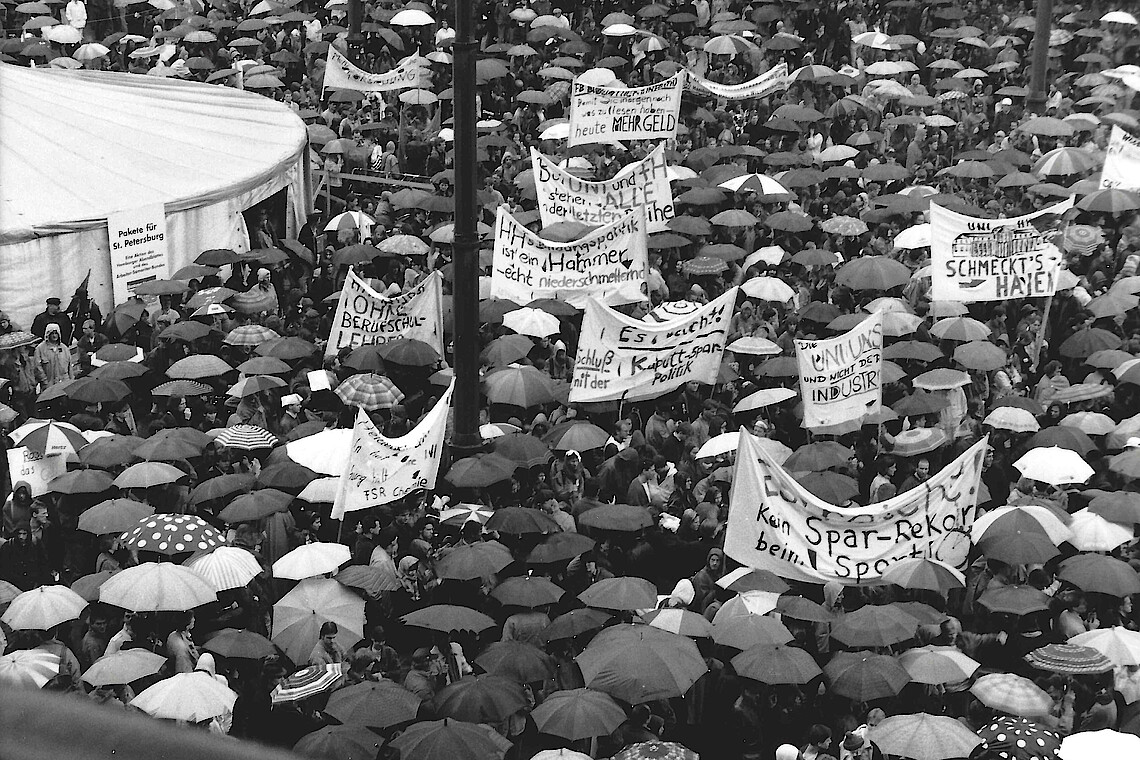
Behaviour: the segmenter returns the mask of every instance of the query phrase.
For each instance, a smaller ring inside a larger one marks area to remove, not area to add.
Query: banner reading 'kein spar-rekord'
[[[658,139],[673,137],[676,131],[684,80],[683,70],[666,80],[643,87],[623,89],[592,85],[576,82],[572,83],[569,146],[629,140]]]
[[[575,241],[564,243],[549,241],[539,237],[517,221],[503,206],[499,208],[496,220],[491,286],[492,297],[509,299],[524,304],[536,299],[557,298],[583,309],[588,298],[593,297],[613,306],[645,300],[643,289],[646,279],[647,249],[644,211],[639,208]]]
[[[1069,199],[1028,215],[1006,219],[985,219],[966,216],[932,203],[930,209],[932,269],[932,298],[939,301],[979,302],[1054,295],[1063,258],[1060,249],[1053,242],[1060,233],[1061,216],[1073,207],[1074,198]]]
[[[636,208],[644,208],[648,233],[666,231],[668,221],[675,216],[663,143],[642,160],[624,168],[617,178],[593,183],[570,174],[532,147],[531,154],[541,220],[544,227],[563,221],[571,220],[595,226],[613,223]]]

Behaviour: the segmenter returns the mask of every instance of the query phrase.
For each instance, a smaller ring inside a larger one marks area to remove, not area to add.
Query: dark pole
[[[1032,46],[1031,74],[1030,93],[1027,100],[1028,110],[1039,116],[1043,115],[1048,90],[1047,81],[1049,41],[1051,30],[1051,19],[1053,8],[1053,0],[1038,0],[1036,6],[1036,23]]]
[[[362,28],[363,6],[363,0],[349,0],[348,9],[348,24],[349,28],[347,42],[348,58],[359,66],[363,61]]]
[[[453,48],[453,90],[455,194],[454,275],[453,307],[454,319],[455,422],[453,443],[456,459],[476,453],[482,443],[478,428],[479,394],[478,361],[479,348],[478,289],[478,264],[476,148],[476,78],[475,73],[478,44],[474,35],[473,0],[457,0],[454,5],[456,35]]]

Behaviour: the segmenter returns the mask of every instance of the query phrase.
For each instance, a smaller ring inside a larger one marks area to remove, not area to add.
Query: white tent
[[[0,63],[0,307],[26,328],[51,294],[66,301],[91,270],[89,292],[107,314],[113,303],[107,224],[108,214],[162,202],[165,208],[171,273],[210,248],[248,249],[248,237],[242,211],[286,188],[288,197],[287,234],[294,237],[311,207],[306,127],[290,109],[263,96],[219,86],[131,74],[20,67]]]

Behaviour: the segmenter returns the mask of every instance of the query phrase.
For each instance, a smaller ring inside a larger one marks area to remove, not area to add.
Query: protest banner
[[[615,311],[593,299],[587,300],[569,398],[570,402],[622,400],[635,401],[656,398],[690,381],[708,384],[715,384],[720,368],[729,324],[735,304],[738,288],[734,287],[721,296],[690,314],[668,322],[643,322]]]
[[[66,472],[66,456],[60,453],[44,455],[21,446],[7,450],[7,460],[12,485],[22,481],[28,484],[33,498],[48,493],[50,481]]]
[[[428,81],[428,70],[416,61],[414,56],[404,60],[394,69],[387,72],[376,74],[368,72],[356,66],[341,52],[329,46],[323,84],[324,89],[349,89],[361,92],[379,92],[399,90],[421,86]]]
[[[544,227],[563,221],[574,221],[596,226],[614,223],[636,208],[644,208],[648,233],[667,231],[667,222],[675,216],[663,143],[644,159],[626,167],[613,179],[597,182],[583,180],[571,174],[532,147],[531,156],[542,223]]]
[[[513,218],[505,207],[499,207],[496,220],[490,297],[508,299],[524,304],[539,298],[556,298],[583,309],[588,297],[594,297],[612,305],[643,301],[647,267],[647,241],[644,212],[639,208],[575,241],[560,243],[542,239]]]
[[[1100,189],[1140,190],[1140,140],[1128,133],[1119,126],[1114,124],[1105,154],[1105,160],[1101,176]]]
[[[672,138],[676,132],[682,92],[684,85],[684,70],[668,79],[645,87],[622,89],[590,85],[575,81],[572,85],[571,97],[569,146],[629,140]]]
[[[894,563],[907,558],[928,557],[962,570],[971,546],[970,531],[976,515],[981,472],[988,439],[981,440],[925,482],[886,501],[862,507],[833,506],[812,494],[769,456],[751,433],[741,430],[730,500],[725,546],[726,554],[748,567],[767,570],[785,578],[815,583],[835,581],[848,585],[874,582]]]
[[[940,301],[979,302],[1054,295],[1063,257],[1054,241],[1061,234],[1059,228],[1062,215],[1073,207],[1074,199],[1070,197],[1064,201],[1028,215],[1006,219],[982,219],[963,215],[932,203],[930,209],[932,269],[932,299]]]
[[[359,409],[354,428],[348,463],[340,478],[331,514],[332,519],[342,519],[345,513],[385,504],[398,500],[417,490],[429,490],[435,487],[439,469],[454,385],[453,381],[436,404],[410,432],[398,438],[388,438],[381,433],[363,408]]]
[[[135,288],[143,283],[159,279],[167,279],[170,275],[165,211],[162,202],[141,207],[117,211],[108,215],[108,235],[112,280],[113,297],[116,304],[124,303],[133,295]]]
[[[442,277],[439,272],[432,272],[414,288],[405,293],[390,297],[380,294],[350,268],[342,289],[325,353],[326,357],[335,356],[342,348],[356,348],[363,345],[380,344],[402,337],[419,340],[431,346],[443,356]]]
[[[848,332],[831,339],[795,341],[804,411],[803,426],[808,429],[856,420],[880,410],[882,403],[881,379],[883,338],[883,315],[876,311]]]
[[[790,83],[790,79],[786,62],[782,62],[755,78],[746,82],[730,85],[713,82],[690,72],[690,82],[695,89],[706,91],[718,97],[732,100],[736,100],[766,97],[778,91],[786,90]]]

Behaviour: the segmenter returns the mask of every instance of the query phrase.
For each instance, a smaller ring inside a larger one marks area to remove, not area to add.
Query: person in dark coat
[[[70,344],[74,328],[70,318],[65,314],[61,312],[61,299],[55,296],[47,298],[45,311],[37,315],[32,322],[31,332],[39,338],[44,338],[46,329],[48,324],[55,324],[59,326],[61,343],[66,346]]]
[[[0,546],[0,579],[10,582],[23,591],[31,590],[47,582],[47,562],[42,547],[32,541],[29,522],[20,522],[15,528],[9,541]]]

